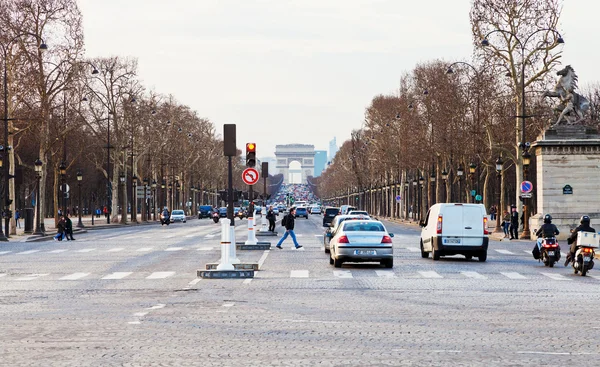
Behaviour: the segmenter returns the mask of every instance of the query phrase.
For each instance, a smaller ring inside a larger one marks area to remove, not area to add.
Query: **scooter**
[[[165,224],[168,226],[170,223],[170,215],[165,215],[161,214],[161,226]]]
[[[219,214],[218,212],[214,212],[212,215],[212,220],[213,218],[214,223],[218,223],[220,218],[219,219]]]
[[[558,262],[560,258],[560,247],[555,237],[551,237],[547,238],[543,238],[540,253],[540,257],[545,266],[552,267],[554,266],[555,262]]]

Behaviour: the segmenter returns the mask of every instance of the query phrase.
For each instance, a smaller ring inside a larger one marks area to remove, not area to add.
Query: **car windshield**
[[[175,210],[171,213],[174,215],[184,215],[184,211],[182,210]]]
[[[352,221],[344,222],[344,226],[343,228],[344,232],[355,231],[380,232],[386,231],[381,223],[373,222]]]

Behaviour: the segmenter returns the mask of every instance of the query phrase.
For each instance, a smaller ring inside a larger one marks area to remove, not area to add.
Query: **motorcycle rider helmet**
[[[586,215],[583,215],[580,220],[580,224],[585,225],[583,224],[588,225],[590,224],[590,217]]]
[[[548,224],[552,223],[552,216],[550,214],[546,214],[544,217],[544,223],[548,223]]]

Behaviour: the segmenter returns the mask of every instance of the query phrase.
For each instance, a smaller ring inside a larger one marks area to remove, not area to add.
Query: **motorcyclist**
[[[584,214],[580,219],[580,225],[573,230],[571,235],[568,239],[568,244],[570,244],[570,251],[568,255],[564,265],[568,266],[574,256],[577,249],[577,232],[591,232],[595,233],[597,231],[590,226],[590,217]]]
[[[552,222],[552,217],[549,213],[544,216],[544,224],[540,227],[536,233],[537,238],[538,237],[537,241],[536,246],[532,252],[535,259],[539,258],[539,254],[541,249],[542,243],[544,238],[552,238],[559,234],[559,230],[557,228]],[[558,256],[560,256],[560,249],[557,250]]]

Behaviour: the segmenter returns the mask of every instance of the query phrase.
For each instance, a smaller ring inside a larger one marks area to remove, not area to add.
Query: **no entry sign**
[[[247,168],[243,171],[242,178],[244,182],[245,183],[249,185],[253,185],[257,183],[259,179],[259,173],[256,169],[252,168]]]

